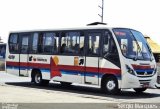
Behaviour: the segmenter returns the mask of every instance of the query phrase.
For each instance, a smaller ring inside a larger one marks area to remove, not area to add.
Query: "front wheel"
[[[148,88],[134,88],[134,89],[136,92],[137,93],[142,93]]]
[[[110,94],[117,94],[121,91],[120,90],[118,87],[118,82],[116,78],[117,77],[111,76],[110,76],[106,78],[105,79],[102,83],[102,87],[101,87],[103,91],[104,92]]]

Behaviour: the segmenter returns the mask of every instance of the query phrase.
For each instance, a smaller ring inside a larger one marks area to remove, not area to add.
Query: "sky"
[[[101,13],[101,9],[97,6],[100,5],[102,0],[0,0],[0,35],[3,42],[7,42],[8,36],[11,31],[23,31],[47,29],[64,28],[78,27],[82,27],[91,22],[101,21],[101,18],[97,15]],[[160,30],[160,0],[104,0],[104,21],[108,27],[123,27],[135,29],[141,32],[145,35],[150,36],[156,43],[160,44]]]

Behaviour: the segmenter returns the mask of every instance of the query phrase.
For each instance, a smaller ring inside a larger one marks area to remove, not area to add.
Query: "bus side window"
[[[43,51],[42,46],[43,48],[43,33],[39,33],[38,42],[38,53],[42,53]]]
[[[93,33],[89,34],[89,40],[88,51],[88,55],[98,55],[99,53],[99,43],[101,34],[99,33]]]
[[[9,40],[9,49],[10,53],[18,53],[19,52],[19,48],[18,44],[19,46],[18,41],[18,34],[11,34]]]
[[[38,41],[38,33],[34,33],[33,36],[32,44],[31,51],[29,52],[33,53],[37,53]]]
[[[60,53],[71,54],[71,53],[77,55],[79,55],[83,53],[84,49],[84,34],[83,34],[80,32],[65,32],[67,33],[62,33],[61,42],[61,44]]]
[[[49,32],[47,33],[45,33],[43,37],[43,49],[44,53],[53,53],[55,40],[54,41],[55,33]]]
[[[24,36],[22,37],[21,48],[21,53],[24,54],[28,53],[28,50],[29,38],[28,36]]]
[[[58,45],[59,39],[58,34],[57,34],[53,32],[47,32],[43,33],[38,33],[40,34],[36,33],[34,34],[33,41],[32,50],[36,51],[37,49],[38,53],[42,53],[46,54],[44,53],[50,54],[59,52],[58,51]],[[39,48],[36,48],[37,47]]]
[[[80,37],[80,43],[79,41],[80,47],[80,52],[79,50],[80,54],[84,54],[84,34],[82,33]]]
[[[65,49],[67,49],[66,45],[67,47],[67,38],[65,37],[65,33],[61,33],[61,40],[60,53],[64,53],[68,50]]]

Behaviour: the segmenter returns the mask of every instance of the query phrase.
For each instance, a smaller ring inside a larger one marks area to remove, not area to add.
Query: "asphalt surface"
[[[138,94],[136,93],[132,90],[124,90],[118,95],[108,95],[104,93],[102,93],[100,89],[98,87],[94,87],[83,85],[74,84],[68,87],[60,85],[59,83],[50,82],[49,86],[45,87],[39,86],[35,86],[34,84],[30,83],[30,78],[24,78],[18,77],[4,73],[5,72],[0,72],[0,103],[11,103],[23,103],[18,105],[23,107],[25,109],[29,108],[29,107],[34,109],[36,105],[37,107],[38,105],[38,109],[40,109],[44,106],[47,106],[47,109],[52,107],[53,109],[53,103],[57,103],[54,106],[58,108],[66,108],[66,106],[70,107],[70,109],[73,107],[83,109],[82,106],[87,107],[87,109],[92,108],[92,109],[97,108],[100,106],[101,108],[108,107],[115,109],[116,108],[121,108],[120,104],[141,103],[155,103],[159,105],[160,103],[160,89],[149,89],[144,92],[145,93]],[[123,107],[126,106],[127,105],[123,105],[122,104],[123,108],[127,108],[128,109],[128,107]],[[45,103],[45,105],[42,104]],[[85,103],[85,105],[82,104]],[[157,108],[160,109],[160,107]]]

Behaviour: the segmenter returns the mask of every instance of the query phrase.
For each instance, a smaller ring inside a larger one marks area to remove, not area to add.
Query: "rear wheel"
[[[32,77],[32,81],[37,85],[41,86],[45,86],[49,84],[49,80],[43,80],[42,77],[41,73],[38,71],[34,72],[34,75]]]
[[[111,76],[104,78],[104,79],[102,83],[102,87],[101,87],[103,91],[104,92],[108,94],[117,94],[121,91],[120,90],[118,87],[118,83],[117,78],[113,76]]]
[[[134,88],[134,89],[136,92],[137,93],[142,93],[148,88]]]

